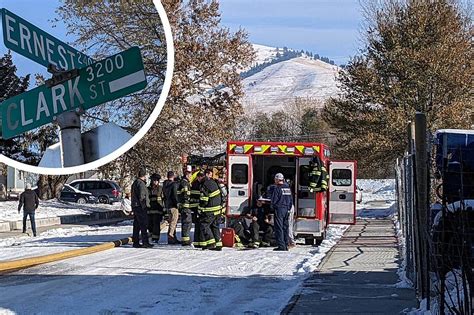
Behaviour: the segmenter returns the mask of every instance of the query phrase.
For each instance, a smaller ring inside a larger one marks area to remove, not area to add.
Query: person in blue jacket
[[[283,174],[277,173],[274,178],[275,184],[269,188],[269,194],[271,202],[271,206],[275,213],[274,225],[275,231],[275,235],[278,247],[273,250],[278,251],[288,251],[289,213],[293,204],[292,192],[289,186],[285,181]]]

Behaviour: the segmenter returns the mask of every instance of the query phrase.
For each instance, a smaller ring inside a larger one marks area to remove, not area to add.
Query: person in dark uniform
[[[37,236],[35,220],[35,212],[39,205],[39,198],[35,191],[31,190],[31,184],[27,183],[25,190],[20,196],[19,201],[18,212],[19,214],[23,206],[23,233],[26,233],[26,225],[27,217],[30,217],[31,228],[34,236]]]
[[[283,174],[277,173],[274,179],[275,183],[271,189],[270,188],[271,193],[270,197],[271,201],[271,207],[273,208],[275,215],[274,222],[275,231],[275,235],[278,247],[273,250],[278,251],[288,251],[288,247],[289,219],[289,213],[293,204],[292,192],[288,184],[285,182]]]
[[[190,233],[192,225],[191,195],[191,186],[190,184],[191,172],[185,170],[183,177],[179,183],[178,192],[178,207],[180,212],[182,229],[181,232],[181,244],[184,246],[190,246],[191,242]]]
[[[179,216],[178,203],[178,197],[177,193],[178,189],[178,184],[175,179],[175,175],[173,171],[169,171],[167,175],[167,180],[164,181],[163,186],[164,204],[169,214],[168,242],[168,244],[180,244],[180,242],[176,236],[176,230]]]
[[[257,200],[255,207],[250,210],[247,208],[243,211],[240,220],[237,220],[233,226],[236,234],[239,238],[241,242],[251,248],[266,247],[270,246],[273,234],[273,227],[271,224],[271,220],[269,210],[261,200]],[[260,242],[259,232],[260,231],[264,232],[262,240]]]
[[[208,169],[205,172],[201,189],[199,212],[201,227],[201,242],[204,246],[203,249],[220,250],[222,249],[222,243],[220,237],[220,233],[218,220],[222,210],[221,197],[221,193],[217,182],[212,177],[212,170]]]
[[[161,230],[161,223],[163,219],[164,214],[163,201],[162,202],[163,197],[162,186],[161,188],[160,183],[161,176],[155,173],[150,176],[151,183],[148,189],[150,201],[150,206],[148,209],[148,229],[151,234],[152,242],[158,243],[160,238]]]
[[[190,208],[192,212],[193,216],[193,221],[195,225],[194,232],[193,246],[196,248],[201,248],[207,245],[201,241],[201,226],[199,218],[199,211],[198,211],[200,200],[200,191],[202,182],[204,177],[204,173],[198,172],[195,179],[192,183],[191,187],[190,204]]]
[[[131,190],[131,202],[132,210],[134,215],[133,230],[133,247],[137,248],[142,247],[148,248],[154,246],[149,243],[147,228],[147,209],[150,205],[148,190],[146,186],[146,172],[144,169],[140,169],[138,173],[138,177],[132,185]],[[139,243],[140,237],[139,237],[141,232],[142,245]]]

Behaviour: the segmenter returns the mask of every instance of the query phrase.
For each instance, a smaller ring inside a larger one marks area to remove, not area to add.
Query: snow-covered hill
[[[306,98],[310,98],[321,101],[321,104],[331,96],[336,96],[339,90],[336,83],[336,76],[340,68],[322,61],[303,56],[274,64],[267,67],[261,71],[243,80],[244,91],[245,95],[243,101],[244,108],[247,110],[253,110],[269,112],[273,112],[292,102],[297,97]],[[274,48],[258,45],[254,45],[257,55],[257,63],[270,60],[276,56],[277,50]]]
[[[253,65],[260,64],[273,60],[276,56],[279,49],[278,48],[261,45],[257,44],[252,44],[253,48],[256,54],[256,57]]]

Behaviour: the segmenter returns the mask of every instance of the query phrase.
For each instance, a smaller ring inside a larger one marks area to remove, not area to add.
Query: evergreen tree
[[[461,1],[449,0],[383,0],[380,5],[375,5],[367,8],[367,21],[369,25],[365,35],[366,45],[359,56],[354,57],[340,74],[339,79],[343,92],[341,97],[332,100],[325,109],[325,116],[334,128],[338,128],[338,145],[340,158],[358,159],[360,168],[367,176],[382,176],[391,172],[395,158],[402,155],[407,145],[406,128],[407,122],[413,119],[416,111],[424,112],[427,116],[428,127],[431,131],[441,128],[469,128],[470,123],[469,112],[473,110],[472,96],[473,58],[472,36],[473,30],[470,15],[461,8]]]
[[[0,58],[0,103],[7,99],[13,97],[26,91],[29,84],[29,74],[25,77],[20,77],[16,75],[16,67],[13,63],[11,54],[9,53]],[[16,137],[7,140],[3,139],[0,139],[0,153],[12,158],[19,158],[19,160],[27,162],[35,157],[28,149],[24,142],[24,135]],[[0,125],[7,122],[2,122],[0,116]]]

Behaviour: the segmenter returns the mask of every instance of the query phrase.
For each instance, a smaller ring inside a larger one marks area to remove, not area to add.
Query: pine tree
[[[365,34],[366,47],[361,50],[361,55],[354,57],[340,74],[339,79],[343,92],[340,97],[331,100],[325,110],[325,116],[334,128],[338,128],[338,145],[340,158],[358,159],[360,170],[368,176],[383,176],[391,172],[395,158],[403,154],[406,147],[406,126],[408,121],[412,120],[416,111],[426,112],[429,130],[444,128],[469,128],[469,112],[473,110],[472,95],[473,59],[472,35],[473,31],[470,15],[464,12],[459,1],[451,0],[383,0],[380,5],[366,7],[368,27]]]
[[[13,63],[11,54],[9,53],[0,58],[0,103],[9,98],[13,97],[26,91],[29,84],[29,75],[22,77],[16,75],[17,68]],[[0,139],[0,153],[12,158],[18,157],[23,161],[29,162],[28,161],[35,157],[28,149],[24,142],[24,136],[19,136],[8,140]],[[0,116],[0,125],[7,122],[2,122]]]

